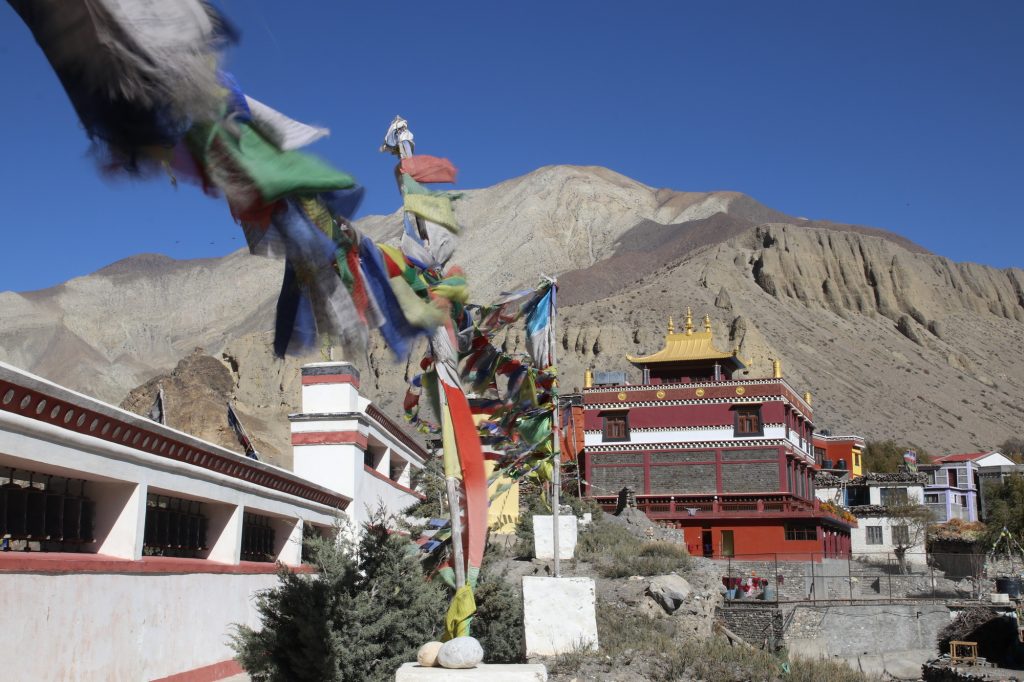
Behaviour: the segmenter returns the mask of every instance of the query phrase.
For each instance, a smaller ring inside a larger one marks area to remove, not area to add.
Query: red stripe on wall
[[[359,378],[349,374],[333,374],[329,375],[311,375],[302,377],[302,385],[329,384],[351,384],[358,389],[360,385]]]
[[[152,680],[152,682],[214,682],[243,673],[245,671],[237,661],[233,659],[165,677]]]
[[[365,449],[368,444],[367,436],[357,431],[326,431],[322,432],[300,432],[292,434],[292,445],[317,445],[340,444],[353,444],[361,448]]]
[[[0,553],[0,574],[9,573],[73,574],[80,573],[131,574],[217,574],[242,575],[275,574],[279,569],[279,565],[271,562],[241,562],[237,564],[225,564],[202,559],[159,557],[148,557],[138,560],[124,559],[95,554],[35,552],[30,553],[14,552]],[[309,565],[287,567],[291,573],[315,573],[316,569]]]

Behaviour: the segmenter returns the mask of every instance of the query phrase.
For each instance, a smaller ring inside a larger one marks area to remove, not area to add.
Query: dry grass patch
[[[684,546],[663,541],[645,541],[637,538],[625,528],[599,518],[592,523],[592,527],[580,535],[577,546],[577,555],[579,559],[593,564],[597,573],[606,578],[621,578],[635,575],[646,576],[662,575],[667,573],[685,571],[689,566],[690,557]]]

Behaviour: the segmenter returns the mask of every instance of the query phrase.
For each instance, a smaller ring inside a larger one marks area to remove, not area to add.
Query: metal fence
[[[722,580],[728,601],[750,601],[818,603],[892,603],[910,601],[927,601],[938,602],[987,600],[989,593],[995,591],[993,569],[986,566],[986,556],[979,554],[937,554],[909,553],[899,556],[892,552],[863,555],[848,559],[829,558],[820,553],[739,555],[731,558],[714,560],[722,569]],[[1019,573],[1023,566],[1013,569]]]

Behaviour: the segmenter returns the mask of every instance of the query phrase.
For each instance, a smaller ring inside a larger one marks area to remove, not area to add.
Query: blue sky
[[[683,190],[737,190],[789,214],[893,229],[941,255],[999,266],[1024,266],[1024,225],[1018,199],[1024,186],[1024,3],[1013,0],[974,2],[838,2],[544,2],[354,3],[346,1],[223,0],[219,5],[242,31],[242,42],[228,53],[227,65],[249,93],[300,120],[329,126],[333,135],[310,149],[355,176],[369,189],[362,214],[391,212],[397,205],[389,158],[376,151],[384,130],[396,112],[410,120],[421,152],[448,156],[460,167],[460,187],[484,187],[552,163],[603,165],[650,185]],[[153,251],[179,258],[220,256],[243,246],[242,237],[223,204],[186,185],[176,190],[163,180],[110,182],[100,178],[86,155],[87,141],[55,76],[25,27],[6,3],[0,5],[0,123],[6,134],[0,186],[5,210],[0,290],[28,290],[50,286],[134,254]]]

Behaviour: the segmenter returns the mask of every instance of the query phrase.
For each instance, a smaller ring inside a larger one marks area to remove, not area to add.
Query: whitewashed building
[[[0,679],[41,681],[148,680],[191,682],[219,680],[240,672],[227,641],[233,623],[257,625],[253,595],[276,584],[279,564],[299,573],[313,571],[301,561],[303,534],[332,532],[339,518],[366,519],[365,510],[383,503],[389,511],[400,511],[420,498],[410,487],[411,470],[423,465],[424,453],[413,440],[357,393],[359,372],[342,362],[303,367],[303,413],[291,416],[297,473],[259,462],[0,363],[0,571],[6,605],[0,612],[7,650]]]
[[[922,567],[927,565],[926,536],[922,525],[899,516],[893,517],[888,510],[893,507],[923,504],[926,477],[921,474],[903,472],[896,474],[880,474],[870,473],[848,479],[818,477],[819,486],[815,492],[818,499],[837,504],[857,517],[857,526],[851,529],[851,556],[856,559],[884,562],[892,560],[898,547],[905,548],[907,564]]]

